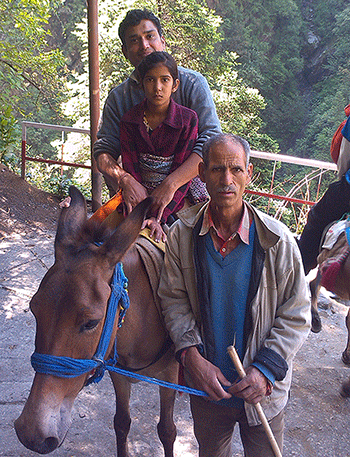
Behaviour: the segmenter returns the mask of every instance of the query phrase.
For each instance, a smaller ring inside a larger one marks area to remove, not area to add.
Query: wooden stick
[[[276,457],[282,457],[282,454],[279,448],[270,426],[264,413],[260,403],[258,401],[254,406],[261,421],[268,438],[273,451]],[[236,349],[232,346],[227,347],[227,351],[233,362],[236,370],[241,379],[242,379],[247,375],[237,353]]]

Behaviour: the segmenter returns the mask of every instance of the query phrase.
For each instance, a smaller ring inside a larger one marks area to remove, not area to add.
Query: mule
[[[71,205],[61,211],[55,242],[55,262],[46,274],[30,303],[30,307],[36,319],[35,353],[79,359],[91,359],[94,355],[100,340],[111,290],[110,284],[116,264],[122,260],[125,273],[128,278],[130,303],[123,325],[118,330],[118,321],[116,317],[106,355],[113,353],[115,337],[120,363],[148,376],[160,378],[172,383],[177,382],[178,364],[175,359],[172,345],[163,350],[168,338],[160,313],[157,309],[147,273],[134,244],[150,204],[150,199],[143,200],[134,210],[114,231],[107,228],[94,226],[87,221],[86,203],[81,193],[75,188],[70,188]],[[15,422],[15,429],[19,439],[25,447],[41,454],[50,453],[63,443],[71,422],[71,412],[74,400],[92,373],[67,378],[36,372],[28,399],[20,416]],[[132,379],[110,372],[116,396],[116,412],[114,418],[118,457],[128,457],[127,438],[131,425],[129,403]],[[175,391],[160,386],[160,419],[157,427],[160,440],[163,444],[165,457],[173,457],[173,447],[177,431],[173,419]]]
[[[311,300],[311,305],[312,325],[311,330],[315,333],[321,332],[322,324],[320,316],[318,312],[318,298],[321,286],[322,285],[326,287],[329,291],[334,293],[342,299],[345,300],[350,300],[350,256],[347,256],[344,262],[342,263],[335,281],[331,288],[322,282],[321,268],[318,269],[316,277],[310,282]],[[338,243],[331,249],[322,248],[318,260],[319,265],[337,255],[343,242],[340,238]],[[342,353],[342,362],[350,367],[350,307],[345,320],[346,327],[348,332],[347,343],[345,350]],[[350,397],[350,379],[342,385],[341,394],[346,397]]]

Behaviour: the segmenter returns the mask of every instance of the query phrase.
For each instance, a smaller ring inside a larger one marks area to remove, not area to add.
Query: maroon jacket
[[[170,173],[182,164],[189,157],[196,142],[198,129],[198,118],[196,112],[183,106],[179,105],[171,99],[166,119],[152,132],[149,134],[143,122],[146,100],[134,107],[121,118],[120,129],[121,156],[124,170],[131,174],[138,182],[142,183],[142,179],[139,168],[139,155],[141,152],[163,157],[167,157],[174,155]],[[191,182],[188,182],[176,191],[173,199],[166,208],[163,213],[162,222],[166,221],[169,215],[181,209],[183,205],[183,200],[187,192]]]

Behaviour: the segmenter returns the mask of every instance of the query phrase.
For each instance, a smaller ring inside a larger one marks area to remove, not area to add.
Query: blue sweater
[[[242,361],[245,352],[244,341],[244,325],[246,313],[247,298],[250,281],[255,227],[254,221],[250,227],[249,240],[249,246],[242,242],[230,253],[223,258],[215,249],[210,234],[205,235],[206,256],[209,278],[209,295],[214,336],[215,352],[213,363],[220,368],[227,379],[233,383],[238,376],[227,353],[227,347],[233,344],[235,339],[235,347]],[[243,407],[243,400],[236,398],[219,402],[228,406]]]

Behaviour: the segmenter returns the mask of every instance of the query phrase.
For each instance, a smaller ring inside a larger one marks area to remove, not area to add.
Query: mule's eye
[[[89,320],[89,321],[85,323],[81,326],[80,331],[81,332],[92,330],[98,325],[99,321],[100,320]]]

